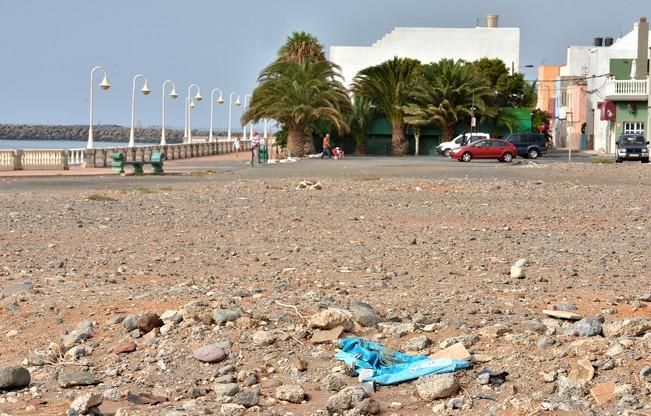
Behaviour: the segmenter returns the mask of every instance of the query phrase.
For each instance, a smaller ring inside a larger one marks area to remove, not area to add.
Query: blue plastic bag
[[[349,366],[357,371],[364,369],[372,370],[372,376],[364,379],[363,381],[372,381],[380,385],[391,385],[416,379],[425,375],[448,373],[471,367],[471,363],[463,360],[449,359],[433,359],[420,355],[414,356],[395,351],[387,351],[382,344],[364,339],[354,337],[341,340],[339,344],[341,350],[336,354],[335,359],[345,362]]]

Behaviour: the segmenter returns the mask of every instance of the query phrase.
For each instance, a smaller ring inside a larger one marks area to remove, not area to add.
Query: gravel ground
[[[348,415],[376,414],[393,415],[513,415],[556,414],[579,415],[650,414],[651,362],[651,300],[646,268],[649,263],[649,167],[638,164],[503,164],[379,158],[304,162],[253,169],[239,165],[182,176],[13,179],[0,181],[0,338],[0,413],[11,414],[199,415],[203,414]],[[358,380],[335,358],[337,334],[317,344],[324,331],[314,328],[314,316],[335,308],[346,318],[325,325],[343,327],[341,338],[354,335],[378,341],[392,349],[427,355],[461,342],[470,354],[474,365],[445,381],[454,384],[433,399],[437,378],[360,392]],[[295,189],[303,179],[319,183],[318,189]],[[23,373],[5,367],[25,367],[31,376],[26,387]],[[360,316],[354,301],[367,303],[366,316]]]

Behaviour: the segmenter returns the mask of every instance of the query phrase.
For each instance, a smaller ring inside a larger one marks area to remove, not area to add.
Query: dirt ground
[[[364,327],[358,323],[342,335],[374,339],[391,349],[429,356],[460,340],[474,358],[472,368],[454,373],[459,389],[442,399],[424,400],[413,382],[379,387],[369,396],[378,403],[383,415],[515,415],[556,414],[579,415],[651,414],[651,357],[651,302],[648,273],[650,242],[649,226],[651,169],[639,164],[502,164],[378,158],[336,161],[306,160],[296,163],[246,169],[237,161],[213,167],[199,166],[195,173],[162,177],[16,178],[0,180],[0,367],[23,366],[32,374],[29,388],[0,393],[0,414],[63,415],[73,399],[88,391],[102,396],[101,414],[174,416],[212,414],[326,415],[329,398],[337,393],[326,381],[332,373],[344,373],[349,387],[359,383],[334,356],[337,342],[314,344],[310,317],[329,308],[349,310],[352,301],[363,301],[375,310],[383,323]],[[572,321],[550,317],[542,311],[557,309],[602,321],[604,328],[592,336],[577,335]],[[122,321],[127,316],[167,312],[164,328],[141,334],[131,332]],[[80,356],[66,356],[63,337],[83,321],[92,320],[93,333],[73,342]],[[229,373],[228,364],[235,368],[230,383],[260,399],[254,405],[247,403],[248,396],[221,397],[214,391]],[[192,356],[197,348],[218,342],[229,355],[219,363],[203,364]],[[61,373],[88,372],[97,379],[91,386],[61,387]],[[302,386],[306,397],[301,404],[276,399],[276,388],[285,385]],[[481,369],[509,373],[503,384],[483,385],[477,380]],[[128,393],[157,395],[162,402],[151,406],[127,400]],[[215,322],[215,310],[238,311],[239,317],[229,322]],[[137,345],[133,353],[115,354],[115,346],[132,341]],[[524,278],[511,277],[512,266],[525,258]],[[320,182],[321,189],[295,189],[302,180]],[[589,375],[571,370],[586,359],[593,368]],[[596,400],[596,391],[611,381],[616,388]],[[341,410],[340,414],[369,414],[370,410]],[[409,345],[422,340],[417,352]],[[455,397],[461,409],[451,409]],[[34,355],[48,358],[39,364]]]

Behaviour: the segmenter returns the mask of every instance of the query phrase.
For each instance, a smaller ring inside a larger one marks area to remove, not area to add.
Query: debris
[[[590,390],[590,394],[597,404],[598,405],[603,405],[615,399],[616,383],[612,382],[600,383],[598,384]]]
[[[141,393],[133,394],[129,392],[127,395],[127,400],[133,403],[143,405],[154,405],[165,402],[168,400],[166,397],[158,396],[151,394],[145,393]]]
[[[319,330],[315,331],[314,335],[312,336],[310,341],[314,344],[318,344],[329,343],[338,340],[344,331],[344,326],[338,326],[329,330]]]
[[[559,319],[578,321],[584,318],[580,315],[572,312],[566,311],[547,310],[543,310],[543,313],[548,316]]]
[[[439,374],[425,377],[421,377],[416,384],[417,391],[420,398],[426,401],[431,401],[437,399],[442,399],[450,397],[456,394],[460,390],[460,386],[453,374]]]
[[[594,369],[590,361],[586,359],[580,359],[573,362],[569,371],[568,378],[577,383],[581,385],[586,385],[594,376]]]
[[[462,343],[457,343],[434,354],[430,355],[431,358],[436,359],[440,359],[444,358],[460,360],[467,361],[471,360],[471,355]]]

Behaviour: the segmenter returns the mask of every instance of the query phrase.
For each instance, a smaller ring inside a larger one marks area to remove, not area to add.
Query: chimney
[[[647,78],[647,67],[646,62],[648,62],[649,56],[649,23],[646,17],[641,17],[639,21],[634,24],[634,30],[637,34],[637,53],[635,73],[635,79],[639,80]]]
[[[486,19],[488,28],[497,28],[499,24],[499,15],[488,15]]]

